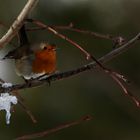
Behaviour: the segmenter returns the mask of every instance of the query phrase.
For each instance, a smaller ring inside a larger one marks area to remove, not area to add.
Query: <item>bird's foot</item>
[[[34,79],[33,78],[27,79],[26,80],[23,76],[23,79],[28,86],[31,87],[32,83],[32,82]]]

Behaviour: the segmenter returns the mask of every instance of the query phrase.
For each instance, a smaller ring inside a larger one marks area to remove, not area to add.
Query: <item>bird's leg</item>
[[[47,80],[49,87],[51,86],[51,82],[48,78]]]
[[[27,80],[28,79],[26,79],[23,77],[22,77],[26,84],[30,87],[31,87],[31,83],[33,79],[32,78]]]

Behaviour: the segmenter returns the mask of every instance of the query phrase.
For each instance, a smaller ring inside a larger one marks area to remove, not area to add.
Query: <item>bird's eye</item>
[[[47,48],[48,47],[44,46],[43,50],[46,50]]]

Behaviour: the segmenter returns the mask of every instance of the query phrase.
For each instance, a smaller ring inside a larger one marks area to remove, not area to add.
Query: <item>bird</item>
[[[34,43],[30,43],[27,36],[25,29],[25,25],[23,25],[20,29],[18,33],[19,37],[19,47],[7,53],[3,58],[3,60],[6,59],[14,59],[15,61],[15,70],[17,75],[21,77],[26,81],[31,80],[29,79],[34,79],[40,76],[45,75],[49,75],[56,72],[56,46],[55,44],[51,44],[46,41],[47,42]]]

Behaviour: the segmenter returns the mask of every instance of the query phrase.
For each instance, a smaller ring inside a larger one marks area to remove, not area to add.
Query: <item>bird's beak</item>
[[[61,48],[55,48],[52,50],[56,51],[60,49]]]

